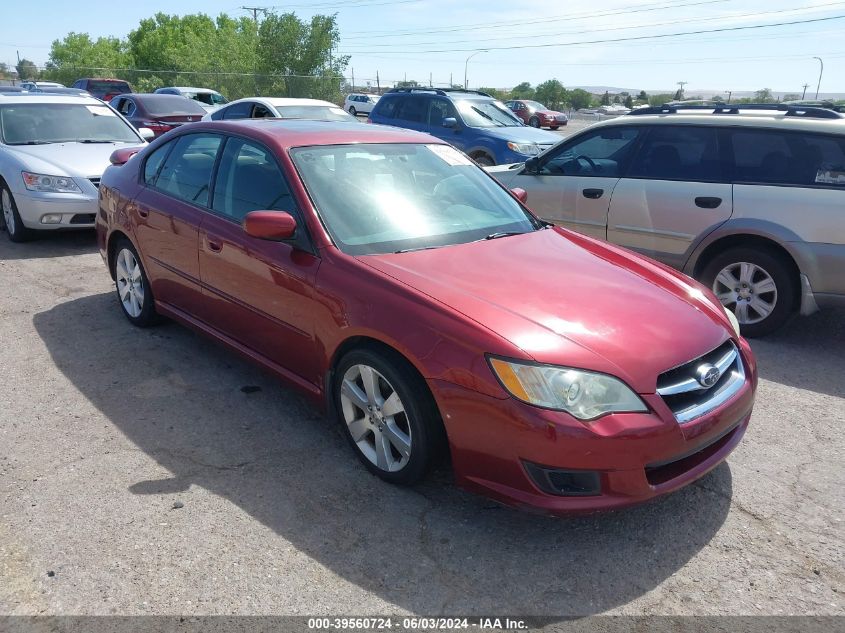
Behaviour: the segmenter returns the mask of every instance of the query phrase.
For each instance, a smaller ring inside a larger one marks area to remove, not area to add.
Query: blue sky
[[[316,13],[337,13],[341,34],[340,53],[350,54],[357,84],[375,80],[377,70],[383,84],[406,78],[428,83],[430,75],[435,84],[462,83],[467,56],[481,49],[468,63],[469,86],[510,87],[524,80],[535,84],[553,76],[566,85],[602,85],[636,89],[674,89],[678,80],[687,82],[687,95],[699,90],[736,91],[764,88],[801,93],[803,84],[809,84],[808,95],[814,96],[820,68],[816,55],[825,60],[821,93],[845,93],[845,1],[815,0],[626,0],[550,2],[511,0],[347,0],[342,2],[293,0],[275,10],[291,9],[304,18]],[[238,3],[217,0],[119,3],[99,0],[40,0],[37,10],[5,11],[0,26],[0,61],[15,63],[16,51],[40,65],[47,61],[51,42],[71,31],[124,37],[143,18],[158,12],[246,15]],[[784,22],[795,24],[768,28],[745,28]],[[271,1],[245,3],[272,8]],[[744,28],[685,35],[679,33]]]

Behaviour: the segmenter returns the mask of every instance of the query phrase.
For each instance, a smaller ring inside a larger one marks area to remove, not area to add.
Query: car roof
[[[293,147],[369,143],[388,143],[443,144],[446,143],[427,134],[395,127],[370,124],[328,121],[315,121],[295,119],[259,118],[234,120],[206,121],[185,126],[181,129],[196,131],[203,129],[243,134],[285,150]]]
[[[584,130],[611,126],[630,125],[683,125],[762,128],[781,130],[795,130],[845,134],[845,119],[826,119],[790,116],[772,111],[759,111],[752,114],[714,114],[707,112],[692,114],[679,113],[639,115],[633,116],[625,115],[595,124]]]
[[[0,104],[9,104],[52,103],[78,105],[90,105],[105,106],[104,102],[94,97],[81,95],[75,95],[44,93],[29,93],[25,92],[17,93],[0,93]]]
[[[212,89],[206,88],[183,86],[166,86],[156,90],[157,94],[160,90],[169,89],[173,89],[181,91],[189,92],[204,93],[215,93],[219,94],[218,91]]]
[[[325,106],[338,107],[336,104],[326,101],[314,99],[300,98],[257,97],[247,97],[226,104],[226,107],[230,107],[231,105],[243,102],[258,102],[276,107],[291,106],[297,105],[304,106]]]
[[[77,80],[78,81],[90,81],[113,82],[117,82],[129,84],[130,83],[126,80],[115,78],[93,77],[84,77]]]

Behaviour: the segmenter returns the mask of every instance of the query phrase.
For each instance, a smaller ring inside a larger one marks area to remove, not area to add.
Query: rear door
[[[136,223],[135,235],[156,299],[194,315],[201,300],[198,253],[199,227],[205,215],[213,166],[223,138],[217,134],[198,133],[183,135],[160,147],[145,160],[143,175],[146,185],[131,204],[132,214]]]
[[[204,296],[202,318],[234,340],[312,383],[317,382],[317,358],[313,346],[312,290],[320,260],[309,249],[307,232],[282,170],[271,152],[255,142],[230,136],[222,153],[215,181],[212,203],[200,230],[199,264]],[[294,243],[255,239],[244,232],[242,222],[247,213],[257,210],[276,210],[290,212],[299,222]]]
[[[600,239],[606,239],[608,213],[615,188],[641,134],[640,127],[627,126],[607,127],[581,134],[569,141],[561,143],[542,156],[536,172],[529,172],[526,168],[509,183],[509,187],[519,187],[528,191],[528,206],[543,219],[572,230]]]
[[[417,95],[407,95],[403,97],[394,110],[394,116],[391,124],[396,126],[421,132],[427,132],[429,127],[428,124],[428,100],[425,95],[419,94]]]
[[[609,215],[607,237],[608,241],[633,249],[677,268],[682,268],[690,250],[701,238],[729,219],[733,210],[732,187],[730,180],[730,153],[721,141],[721,134],[717,126],[659,125],[650,128],[625,175],[615,188]]]

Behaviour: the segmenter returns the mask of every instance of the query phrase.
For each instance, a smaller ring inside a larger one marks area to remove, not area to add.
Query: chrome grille
[[[736,347],[732,341],[727,341],[716,349],[694,360],[665,372],[658,377],[657,391],[672,411],[678,423],[682,424],[690,422],[706,414],[731,399],[742,387],[745,381],[745,374],[741,358]],[[712,369],[718,370],[718,376]]]

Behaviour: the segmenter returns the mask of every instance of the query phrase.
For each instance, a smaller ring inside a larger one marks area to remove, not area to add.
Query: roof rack
[[[784,116],[827,119],[840,119],[845,117],[832,109],[820,106],[813,106],[795,105],[783,103],[767,104],[762,103],[750,104],[736,104],[720,103],[712,105],[687,105],[680,103],[668,103],[663,105],[632,110],[627,116],[636,116],[654,114],[678,114],[680,110],[686,111],[690,110],[709,111],[713,114],[722,115],[738,115],[744,110],[785,112]]]
[[[440,88],[419,86],[417,87],[412,87],[394,88],[388,91],[388,93],[432,92],[441,96],[447,96],[447,93],[460,93],[473,94],[492,98],[492,95],[481,91],[471,90],[460,88]]]

